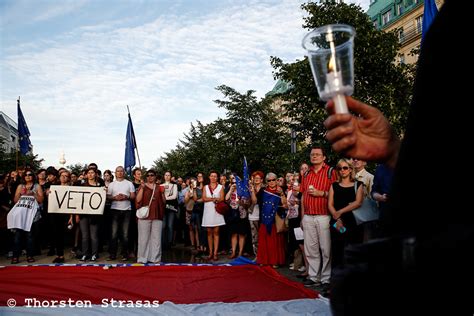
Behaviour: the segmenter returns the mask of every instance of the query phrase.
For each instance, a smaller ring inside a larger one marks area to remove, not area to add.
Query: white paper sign
[[[300,228],[302,227],[298,227],[294,228],[295,239],[298,240],[303,240],[304,238],[304,234],[302,229]]]
[[[103,215],[106,199],[106,192],[105,187],[68,186],[51,185],[48,197],[48,213],[79,214]]]

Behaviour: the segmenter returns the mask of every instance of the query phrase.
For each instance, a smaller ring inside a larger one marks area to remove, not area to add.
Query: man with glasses
[[[303,177],[300,190],[302,194],[301,203],[301,209],[302,219],[301,226],[304,232],[304,249],[309,265],[308,277],[304,282],[304,286],[323,286],[323,290],[328,290],[331,273],[331,240],[329,227],[330,217],[328,210],[328,194],[331,184],[337,180],[335,171],[325,164],[326,157],[323,148],[319,147],[313,147],[310,154],[311,167]],[[320,251],[322,255],[321,259]]]

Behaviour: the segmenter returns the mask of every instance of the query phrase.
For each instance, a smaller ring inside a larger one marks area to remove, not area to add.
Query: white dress
[[[226,224],[224,217],[220,214],[216,212],[215,207],[215,203],[212,201],[204,203],[204,210],[203,214],[202,227],[214,227],[221,226]],[[222,185],[218,184],[215,190],[211,193],[209,189],[209,185],[205,185],[206,195],[209,198],[218,198],[222,189]]]

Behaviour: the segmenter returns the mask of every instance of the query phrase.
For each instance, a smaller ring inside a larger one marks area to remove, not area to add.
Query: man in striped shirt
[[[304,282],[305,286],[320,286],[322,283],[323,289],[329,288],[331,272],[331,243],[329,226],[330,218],[328,210],[328,194],[331,184],[337,180],[336,172],[325,163],[326,157],[323,148],[319,147],[314,147],[311,151],[310,156],[311,166],[309,170],[303,177],[301,186],[302,198],[302,221],[301,226],[304,232],[304,250],[309,263],[308,279]],[[322,260],[320,254],[320,250],[322,255]]]

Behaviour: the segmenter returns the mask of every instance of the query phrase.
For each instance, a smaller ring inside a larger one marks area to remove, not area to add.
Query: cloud
[[[12,108],[9,115],[15,119],[14,104],[17,94],[22,96],[22,108],[31,131],[35,153],[46,160],[45,165],[56,165],[62,149],[66,154],[67,164],[97,162],[102,169],[111,168],[123,164],[127,119],[126,104],[130,106],[142,164],[150,167],[153,161],[172,149],[189,129],[190,123],[195,121],[210,122],[225,113],[211,100],[223,98],[214,88],[219,85],[226,84],[242,92],[255,89],[260,98],[275,85],[269,60],[271,55],[280,57],[289,62],[303,57],[301,40],[306,31],[301,28],[303,12],[299,5],[305,1],[282,0],[276,1],[231,2],[228,6],[199,15],[194,10],[180,14],[156,12],[154,20],[129,26],[124,15],[113,20],[94,25],[83,25],[58,36],[29,41],[22,46],[25,50],[13,49],[3,58],[2,65],[7,75],[2,75],[2,104]],[[58,3],[54,8],[45,9],[35,18],[37,23],[75,11],[87,10],[87,1]],[[17,85],[9,84],[7,76],[16,77]]]

